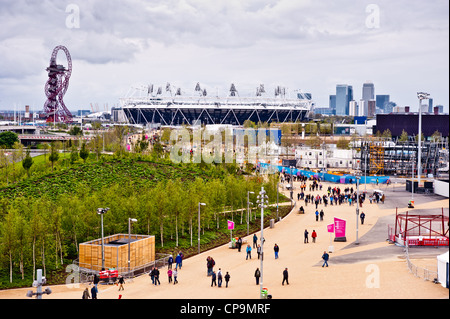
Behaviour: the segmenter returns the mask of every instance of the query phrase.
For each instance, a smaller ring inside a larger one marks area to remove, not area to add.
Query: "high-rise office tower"
[[[338,84],[336,87],[336,115],[349,115],[349,102],[354,99],[353,98],[353,91],[352,86],[351,86],[344,84]]]
[[[363,84],[362,93],[362,99],[366,101],[373,100],[375,99],[375,93],[374,84],[368,81],[369,82],[367,82]]]
[[[428,113],[433,113],[433,100],[434,99],[430,98],[428,100]]]
[[[336,108],[336,95],[330,95],[329,98],[329,108],[335,110]]]
[[[390,102],[390,96],[388,95],[376,95],[376,108],[377,108],[384,111],[382,112],[385,113],[385,114],[391,112],[387,109],[389,108],[387,104]]]
[[[376,112],[375,113],[376,107],[376,101],[372,99],[372,100],[367,101],[367,115],[368,117],[372,117],[374,116]]]
[[[358,115],[357,111],[358,109],[358,105],[356,101],[353,100],[349,102],[349,115],[352,116],[356,116]]]
[[[368,102],[363,100],[364,99],[361,99],[358,107],[358,116],[365,116],[367,115],[366,111]]]

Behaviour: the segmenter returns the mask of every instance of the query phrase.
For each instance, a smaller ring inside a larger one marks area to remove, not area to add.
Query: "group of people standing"
[[[221,287],[223,282],[223,280],[225,280],[226,288],[228,288],[228,284],[230,280],[231,277],[228,270],[224,276],[220,267],[216,273],[213,268],[215,266],[215,262],[213,258],[209,255],[206,260],[207,264],[207,276],[211,276],[211,287],[216,286]]]

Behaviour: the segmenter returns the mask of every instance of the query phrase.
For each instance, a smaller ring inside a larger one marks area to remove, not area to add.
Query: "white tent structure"
[[[449,251],[447,251],[447,252],[438,256],[437,255],[438,269],[438,280],[444,288],[449,288]]]

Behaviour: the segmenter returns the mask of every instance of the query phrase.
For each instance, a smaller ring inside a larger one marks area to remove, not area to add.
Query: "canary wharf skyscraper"
[[[349,115],[349,102],[353,100],[353,90],[352,86],[345,84],[339,84],[337,85],[336,86],[336,115]]]
[[[368,113],[368,102],[375,99],[375,95],[374,84],[371,82],[367,81],[367,82],[363,84],[362,91],[362,100],[364,100],[364,115],[366,116],[370,115]]]

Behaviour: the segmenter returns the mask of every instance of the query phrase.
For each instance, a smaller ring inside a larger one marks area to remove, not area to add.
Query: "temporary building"
[[[447,252],[438,256],[437,255],[438,271],[438,280],[444,288],[449,288],[449,253],[447,250]]]

